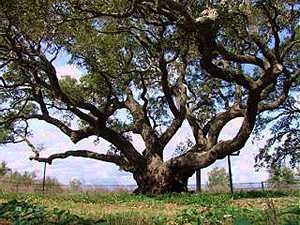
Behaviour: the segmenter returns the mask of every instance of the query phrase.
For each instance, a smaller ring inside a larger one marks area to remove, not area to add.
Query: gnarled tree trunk
[[[185,172],[178,170],[174,170],[174,168],[170,168],[166,163],[164,163],[160,157],[154,157],[150,158],[144,168],[140,171],[134,172],[133,176],[137,183],[138,187],[133,193],[139,193],[143,194],[147,193],[154,194],[161,194],[173,192],[185,192],[188,190],[187,187],[188,179],[194,172],[189,172],[185,171]]]

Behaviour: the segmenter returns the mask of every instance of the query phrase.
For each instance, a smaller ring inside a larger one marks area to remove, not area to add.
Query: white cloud
[[[243,122],[244,118],[243,117],[239,117],[237,118],[236,118],[227,123],[221,131],[220,133],[219,140],[228,140],[234,138],[235,136],[238,132]]]
[[[134,134],[132,136],[132,143],[135,148],[140,152],[142,152],[145,148],[145,144],[141,136],[142,135],[138,135]]]
[[[79,68],[75,65],[72,65],[69,64],[61,66],[56,66],[57,77],[58,76],[60,78],[64,76],[71,76],[72,78],[79,79],[82,73]]]

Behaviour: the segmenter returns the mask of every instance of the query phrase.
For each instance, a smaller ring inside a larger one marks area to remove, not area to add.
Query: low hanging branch
[[[126,162],[123,157],[115,155],[103,154],[101,154],[94,152],[86,150],[71,150],[63,153],[54,154],[48,157],[44,158],[39,156],[39,154],[36,155],[30,158],[30,160],[35,160],[41,162],[45,162],[51,164],[52,164],[52,161],[56,159],[64,159],[70,157],[78,157],[89,158],[103,161],[108,162],[114,163],[120,166],[124,166],[129,163]]]
[[[60,159],[64,159],[70,157],[80,157],[87,158],[109,162],[114,163],[119,166],[123,169],[127,171],[132,171],[132,168],[124,157],[118,155],[108,154],[102,154],[87,150],[70,150],[63,153],[60,153],[54,154],[48,157],[40,157],[40,155],[41,149],[40,149],[32,144],[32,143],[28,138],[24,138],[25,143],[29,146],[34,154],[35,155],[30,157],[30,160],[35,160],[39,162],[44,162],[50,164],[52,164],[53,160]]]

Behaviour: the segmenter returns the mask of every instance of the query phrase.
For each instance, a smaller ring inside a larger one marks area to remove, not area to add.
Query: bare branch
[[[38,156],[40,155],[36,155],[30,158],[30,160],[35,160],[39,162],[45,162],[49,164],[52,164],[53,160],[60,159],[64,159],[70,157],[80,157],[87,158],[104,161],[106,162],[110,162],[120,166],[121,168],[126,170],[129,171],[131,170],[131,166],[129,165],[128,161],[125,160],[124,157],[117,155],[106,154],[102,154],[86,150],[71,150],[63,153],[57,153],[45,158],[41,157]]]

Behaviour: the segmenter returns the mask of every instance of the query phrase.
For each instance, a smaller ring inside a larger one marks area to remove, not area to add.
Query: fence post
[[[262,191],[264,191],[265,190],[264,183],[262,180],[261,185]]]
[[[44,194],[45,191],[45,186],[46,172],[46,164],[47,164],[45,161],[44,166],[44,170],[43,177],[43,181],[42,188]]]
[[[230,155],[228,155],[228,165],[229,175],[230,187],[230,191],[232,195],[234,191],[233,188],[232,174],[231,167]]]
[[[197,170],[196,171],[196,190],[197,192],[201,192],[201,169]]]

